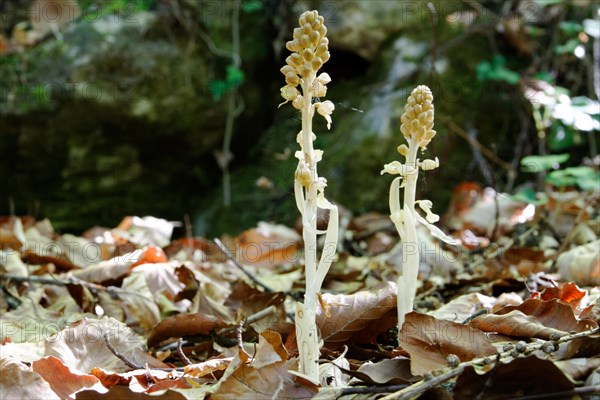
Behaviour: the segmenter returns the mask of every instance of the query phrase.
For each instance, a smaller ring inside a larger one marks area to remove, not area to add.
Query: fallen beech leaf
[[[527,395],[548,394],[572,389],[573,385],[569,380],[552,361],[532,357],[514,359],[508,364],[501,363],[491,374],[479,375],[472,366],[467,366],[458,379],[453,391],[454,399],[479,399],[484,392],[484,398],[492,400],[513,398]]]
[[[50,384],[51,389],[62,398],[67,398],[74,399],[74,394],[87,389],[96,391],[100,393],[106,393],[107,389],[102,384],[98,378],[93,375],[87,374],[72,370],[56,357],[48,356],[36,361],[32,363],[31,368]]]
[[[153,293],[147,285],[145,274],[142,272],[133,271],[129,276],[124,279],[121,287],[122,291],[118,296],[123,299],[123,304],[128,316],[128,321],[130,325],[136,325],[142,328],[144,332],[153,328],[160,320],[160,311],[157,304],[154,300]]]
[[[152,347],[164,340],[171,338],[177,338],[194,335],[208,335],[211,331],[221,329],[227,325],[219,318],[201,313],[193,314],[178,314],[167,318],[157,324],[148,335],[148,346]]]
[[[232,360],[232,357],[228,357],[224,358],[216,358],[205,361],[197,364],[193,364],[184,366],[184,373],[189,376],[195,378],[202,377],[206,375],[211,374],[216,371],[222,371],[226,369],[229,365]]]
[[[387,282],[378,289],[374,288],[369,291],[363,291],[348,295],[339,295],[325,294],[321,295],[322,303],[329,308],[330,316],[324,311],[321,305],[317,308],[316,322],[321,333],[321,337],[330,348],[336,348],[346,343],[349,339],[388,312],[396,307],[396,284],[392,282]]]
[[[510,266],[515,266],[520,275],[527,276],[532,273],[536,273],[547,270],[545,262],[548,258],[544,255],[544,251],[540,249],[536,249],[528,247],[520,247],[512,246],[503,253],[502,262]]]
[[[271,268],[281,264],[295,264],[298,260],[297,251],[301,237],[296,231],[283,225],[275,225],[264,222],[259,222],[258,227],[245,231],[235,239],[237,254],[237,259],[242,263]]]
[[[548,301],[554,299],[558,299],[564,302],[569,304],[576,309],[579,305],[582,299],[586,296],[587,292],[578,288],[576,284],[572,282],[565,282],[567,283],[562,283],[557,287],[549,287],[544,289],[540,294],[540,299],[544,301]]]
[[[561,370],[564,374],[568,376],[574,381],[580,381],[586,379],[590,374],[593,371],[600,366],[600,358],[596,357],[594,358],[575,358],[567,360],[556,361],[555,363]]]
[[[496,353],[494,346],[484,333],[468,326],[444,320],[439,320],[431,316],[414,312],[410,312],[407,316],[399,336],[399,346],[410,354],[411,360],[411,372],[415,375],[421,375],[441,367],[448,365],[447,356],[453,354],[457,356],[461,362],[470,360],[474,358],[492,355]]]
[[[259,337],[259,345],[255,356],[250,365],[255,368],[259,368],[280,361],[287,361],[288,354],[283,345],[281,337],[277,332],[269,331],[268,330],[261,333]]]
[[[598,325],[595,321],[588,319],[584,319],[578,320],[575,315],[572,307],[556,299],[548,301],[544,301],[536,299],[529,299],[517,306],[506,306],[494,312],[499,315],[508,313],[514,310],[520,311],[527,315],[535,316],[544,326],[568,332],[575,331],[580,332],[596,328]]]
[[[579,285],[586,286],[600,285],[600,240],[597,240],[574,248],[559,255],[556,263],[563,280],[573,281]]]
[[[139,400],[146,400],[150,399],[155,400],[185,400],[189,398],[173,390],[170,390],[161,395],[152,394],[152,397],[143,392],[133,392],[129,386],[112,386],[106,394],[100,394],[94,391],[82,391],[77,394],[77,400],[95,400],[102,399],[111,400],[116,399]],[[196,398],[202,398],[202,395]],[[188,391],[192,389],[184,389]]]
[[[286,361],[287,353],[284,348],[279,335],[274,332],[265,331],[260,336],[254,360],[248,364],[240,361],[237,357],[232,363],[239,366],[232,373],[223,377],[217,389],[211,396],[211,400],[252,398],[253,399],[282,399],[311,398],[316,392],[316,388],[303,386],[296,382],[293,375],[287,370],[292,369],[297,370],[297,359]]]
[[[555,335],[559,337],[566,335],[568,332],[547,327],[545,327],[539,319],[533,316],[523,314],[522,311],[514,310],[508,313],[500,315],[494,314],[487,314],[481,315],[475,318],[468,323],[469,326],[473,327],[485,332],[497,333],[509,336],[527,338],[539,338],[548,340]]]
[[[107,388],[118,385],[128,385],[131,380],[131,376],[123,376],[123,374],[115,373],[108,373],[100,368],[93,368],[90,372],[91,375],[93,375],[99,379],[103,386]]]
[[[321,382],[321,386],[325,387],[330,386],[347,386],[350,378],[350,376],[344,373],[344,370],[349,370],[350,366],[349,361],[344,357],[349,348],[344,347],[344,351],[339,356],[327,363],[323,363],[319,365],[319,375]]]
[[[454,322],[461,323],[478,311],[484,309],[491,309],[496,303],[498,299],[478,293],[469,293],[456,298],[445,304],[436,310],[426,313],[438,319],[446,320]]]
[[[106,345],[104,337],[108,333],[108,340],[114,349],[129,360],[139,365],[147,364],[151,367],[158,367],[163,368],[167,366],[142,351],[144,340],[124,324],[112,318],[105,317],[101,319],[93,319],[85,318],[70,325],[45,341],[45,354],[54,356],[59,359],[67,366],[82,372],[88,372],[97,367],[119,372],[131,369],[112,353]]]
[[[0,359],[0,391],[2,399],[37,399],[52,400],[61,398],[51,389],[49,384],[41,376],[19,361],[11,357],[2,356]]]
[[[398,357],[391,359],[385,359],[375,363],[367,361],[358,368],[357,372],[362,373],[363,374],[362,378],[357,376],[357,378],[370,385],[395,385],[409,383],[415,379],[410,370],[410,359],[405,357]],[[366,376],[368,379],[364,380]]]

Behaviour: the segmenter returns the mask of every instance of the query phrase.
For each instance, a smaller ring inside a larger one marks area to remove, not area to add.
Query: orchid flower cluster
[[[296,138],[301,149],[294,154],[298,159],[294,187],[296,204],[302,215],[303,229],[303,238],[305,246],[305,265],[306,289],[303,303],[297,303],[296,312],[296,333],[299,352],[300,372],[317,384],[319,381],[319,372],[320,340],[316,325],[316,312],[319,293],[324,279],[335,256],[338,237],[338,209],[324,197],[324,189],[327,185],[327,179],[318,176],[317,165],[322,158],[324,151],[312,148],[316,136],[312,130],[312,121],[315,111],[325,118],[329,130],[332,123],[331,115],[335,107],[331,101],[320,101],[327,93],[327,85],[332,80],[327,73],[316,74],[329,57],[327,33],[323,17],[316,11],[309,11],[302,14],[299,19],[300,28],[294,28],[293,39],[285,45],[292,53],[286,60],[286,65],[281,70],[285,77],[286,85],[281,88],[281,95],[286,100],[283,104],[291,101],[294,108],[301,110],[302,128]],[[319,208],[329,210],[328,228],[324,231],[317,230],[317,213]],[[325,240],[320,259],[317,264],[317,235],[325,234]]]
[[[400,144],[397,149],[400,154],[405,157],[405,163],[394,161],[385,165],[381,172],[399,176],[393,180],[390,190],[389,203],[391,213],[390,217],[399,233],[402,243],[403,264],[401,273],[398,279],[398,329],[399,335],[407,313],[412,311],[413,306],[420,260],[419,244],[415,220],[429,229],[433,236],[450,244],[455,244],[454,240],[446,235],[432,223],[439,221],[439,216],[431,212],[432,204],[430,200],[415,200],[417,182],[419,170],[428,171],[439,167],[439,160],[426,159],[422,161],[417,158],[419,150],[424,151],[437,132],[433,130],[434,122],[434,115],[433,96],[431,91],[426,85],[420,85],[414,89],[408,98],[405,110],[401,117],[401,125],[400,129],[408,144]],[[416,204],[425,214],[425,219],[414,210]],[[403,208],[400,204],[400,189],[404,189]]]

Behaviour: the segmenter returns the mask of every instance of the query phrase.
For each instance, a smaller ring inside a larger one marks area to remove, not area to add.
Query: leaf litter
[[[523,222],[520,214],[525,206],[513,202],[504,207],[495,232],[479,218],[490,205],[473,200],[467,207],[452,201],[446,225],[461,247],[446,247],[422,230],[422,263],[414,313],[409,313],[399,336],[396,331],[396,277],[403,260],[399,243],[387,216],[374,213],[349,218],[344,243],[324,283],[317,313],[317,329],[322,340],[321,381],[319,387],[299,375],[293,312],[296,302],[302,298],[303,262],[301,237],[294,228],[263,222],[236,237],[224,237],[218,242],[197,236],[170,240],[175,224],[154,217],[127,217],[115,229],[93,228],[80,237],[54,232],[50,221],[11,217],[0,219],[0,392],[3,398],[77,399],[152,396],[172,399],[375,398],[414,398],[423,395],[444,398],[516,398],[528,395],[576,396],[600,392],[600,333],[598,224],[589,223],[584,241],[563,226],[552,228],[560,210],[549,219],[543,205],[538,205],[533,219]],[[587,201],[589,218],[598,218],[597,203]]]

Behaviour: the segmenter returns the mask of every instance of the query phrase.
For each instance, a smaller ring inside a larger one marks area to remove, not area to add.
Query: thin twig
[[[187,365],[191,365],[193,364],[185,354],[183,351],[182,347],[183,339],[181,338],[179,338],[177,342],[177,352],[180,357],[184,362]]]
[[[276,309],[274,305],[272,305],[256,313],[251,315],[245,319],[245,325],[251,324],[275,312]],[[228,327],[224,328],[217,332],[217,335],[221,335],[235,331],[238,328],[234,327]]]
[[[451,379],[462,373],[465,367],[463,364],[455,369],[453,369],[443,374],[428,380],[422,380],[401,390],[384,397],[380,400],[387,400],[398,399],[403,400],[412,398],[428,390],[437,386],[442,383]]]
[[[123,295],[130,295],[139,297],[146,300],[150,300],[146,297],[138,292],[127,291],[117,287],[107,287],[83,280],[74,276],[72,276],[65,280],[45,278],[37,276],[19,276],[8,274],[0,274],[0,281],[5,280],[20,283],[28,282],[42,284],[53,285],[57,286],[78,285],[83,286],[89,289],[106,292],[110,294]]]
[[[256,285],[262,288],[266,292],[271,293],[275,292],[272,289],[261,282],[251,274],[238,262],[232,256],[230,251],[218,238],[214,238],[213,241],[225,255],[229,261],[230,261],[247,277]]]
[[[134,369],[142,369],[143,367],[136,364],[132,361],[128,360],[125,356],[122,355],[110,344],[108,336],[108,332],[107,331],[104,335],[104,340],[106,345],[111,352],[124,363],[128,366]]]
[[[241,319],[238,323],[236,327],[236,333],[237,343],[238,349],[244,351],[243,340],[243,334],[245,322],[246,322],[245,319]]]
[[[404,384],[400,385],[378,386],[363,387],[357,386],[359,387],[347,387],[341,388],[341,395],[361,394],[378,393],[385,393],[394,392],[405,388],[409,385]]]
[[[448,128],[475,147],[485,156],[492,162],[497,165],[509,172],[513,171],[514,169],[513,165],[501,159],[492,151],[486,147],[480,142],[478,140],[471,136],[462,128],[455,123],[448,117],[440,116],[440,119]]]
[[[433,375],[440,374],[434,378],[429,380],[422,380],[404,389],[384,397],[380,400],[389,400],[396,399],[405,400],[416,396],[462,373],[467,366],[482,365],[489,361],[491,356],[487,356],[460,363],[456,368],[447,371],[448,367],[441,368],[432,372]],[[565,335],[554,342],[560,344],[582,337],[589,336],[600,332],[600,328],[596,328],[591,330]],[[546,341],[540,341],[527,344],[524,354],[530,353],[534,351],[540,350]],[[496,354],[496,364],[503,360],[514,358],[511,350]]]

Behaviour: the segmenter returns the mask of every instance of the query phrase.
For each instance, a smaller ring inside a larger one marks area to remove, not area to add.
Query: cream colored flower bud
[[[423,148],[427,145],[436,132],[432,131],[434,118],[433,96],[430,89],[426,86],[420,85],[412,91],[410,96],[408,97],[404,112],[401,117],[401,131],[408,140],[414,139],[419,146]]]
[[[421,169],[424,170],[431,170],[435,169],[439,167],[439,160],[436,156],[435,160],[427,159],[421,162]]]
[[[298,40],[294,39],[295,40],[286,42],[286,48],[290,51],[294,52],[298,52],[302,50],[302,48]]]
[[[287,73],[285,79],[287,84],[293,86],[293,87],[297,86],[300,82],[300,79],[296,73]]]
[[[330,54],[329,51],[327,51],[320,56],[320,57],[323,63],[327,62],[330,58]]]
[[[317,112],[325,118],[327,122],[327,128],[330,129],[332,122],[331,115],[335,108],[334,104],[330,101],[328,100],[321,103],[315,103],[315,106],[317,110]]]
[[[286,75],[290,73],[296,73],[296,68],[293,68],[295,67],[288,65],[286,65],[280,69],[280,72],[284,75]]]
[[[316,57],[312,60],[311,65],[312,69],[315,71],[317,71],[322,67],[323,63],[322,59],[320,57]]]
[[[313,60],[314,56],[314,52],[309,49],[304,49],[301,53],[302,59],[309,62]]]
[[[286,63],[291,66],[297,68],[301,67],[303,63],[302,57],[297,53],[292,53],[291,55],[286,58]]]
[[[309,35],[305,34],[302,34],[299,39],[300,45],[304,48],[309,48],[311,43],[310,40]]]
[[[318,46],[320,37],[321,37],[318,31],[312,31],[309,35],[310,41],[312,46],[314,47]]]

